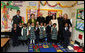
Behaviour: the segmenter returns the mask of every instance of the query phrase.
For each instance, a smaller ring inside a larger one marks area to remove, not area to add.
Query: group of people
[[[33,44],[41,42],[51,42],[56,44],[56,43],[60,42],[60,44],[64,44],[63,45],[66,49],[69,44],[71,34],[70,29],[72,26],[72,25],[69,19],[68,20],[68,15],[66,14],[62,15],[64,16],[60,15],[61,16],[56,19],[56,16],[55,15],[51,15],[51,12],[49,12],[47,18],[46,16],[46,20],[42,15],[41,13],[39,17],[36,18],[38,19],[35,19],[35,15],[33,14],[29,15],[31,16],[31,19],[28,20],[27,24],[23,24],[23,26],[21,22],[22,20],[20,14],[20,10],[18,10],[17,13],[17,15],[13,16],[13,26],[12,30],[13,38],[13,46],[19,45],[19,43],[23,43],[22,44],[26,43],[26,45],[29,41],[30,44]]]

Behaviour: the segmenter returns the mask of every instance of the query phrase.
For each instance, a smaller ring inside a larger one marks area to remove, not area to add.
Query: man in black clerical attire
[[[61,14],[60,17],[56,18],[58,19],[58,22],[59,26],[58,24],[59,29],[58,34],[58,42],[62,43],[63,41],[63,26],[64,28],[63,23],[64,18],[63,18]]]
[[[51,13],[52,12],[49,12],[47,17],[46,18],[46,24],[50,23],[48,22],[51,21],[52,18]]]
[[[45,19],[42,15],[42,12],[39,17],[38,16],[37,20],[39,23],[40,26],[40,23],[43,23],[44,25]]]
[[[13,16],[13,20],[12,18],[13,24],[17,24],[17,27],[21,21],[22,24],[22,17],[20,15],[20,10],[17,10],[17,15]]]

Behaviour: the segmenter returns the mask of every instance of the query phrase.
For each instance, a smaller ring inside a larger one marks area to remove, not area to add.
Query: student
[[[22,23],[20,21],[18,28],[19,26],[19,36],[21,36],[21,30],[23,27],[22,28]]]
[[[23,36],[19,37],[19,40],[23,40],[22,41],[23,46],[25,42],[26,46],[27,45],[28,33],[27,25],[25,24],[23,24],[23,29],[22,27],[21,34]]]
[[[46,28],[47,40],[47,42],[50,42],[51,40],[51,27],[52,27],[51,23],[52,25],[51,21],[50,21]]]
[[[70,41],[71,32],[69,30],[68,23],[65,23],[65,25],[63,33],[64,41],[64,45],[63,45],[66,49],[68,45],[69,45]]]
[[[30,27],[30,23],[28,21],[27,26],[28,30]]]
[[[35,38],[36,40],[35,31],[34,23],[31,23],[31,27],[29,28],[30,34],[30,44],[33,44],[31,43],[35,44]]]
[[[13,39],[12,37],[13,43],[12,45],[15,46],[13,47],[18,46],[18,32],[17,28],[18,30],[17,24],[14,23],[13,26],[12,31]]]
[[[41,24],[40,22],[39,30],[40,28],[40,34],[39,39],[40,37],[40,42],[43,42],[44,38],[44,33],[45,29],[42,22]]]
[[[18,28],[18,34],[19,34],[18,38],[19,44],[21,44],[21,40],[20,42],[19,37],[23,36],[21,35],[22,23],[20,21]]]
[[[31,27],[29,21],[27,24],[27,28],[29,29]],[[28,41],[30,44],[30,36],[29,34],[28,36]],[[29,33],[29,31],[28,29],[28,35]]]
[[[51,35],[52,43],[55,43],[56,45],[57,41],[57,33],[58,35],[57,30],[56,23],[54,23],[51,29]]]
[[[46,38],[47,40],[47,37],[46,30],[45,29],[44,35],[44,41],[47,41]],[[44,24],[44,28],[46,29],[47,26],[45,22]]]
[[[36,39],[36,43],[39,43],[39,32],[40,32],[38,24],[36,24],[35,31]]]

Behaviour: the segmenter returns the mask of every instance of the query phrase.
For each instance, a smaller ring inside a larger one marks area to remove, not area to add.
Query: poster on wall
[[[78,1],[77,3],[78,5],[83,4],[84,4],[84,1]]]
[[[80,8],[82,9],[77,9],[77,13],[76,20],[76,29],[80,31],[84,31],[84,8]]]
[[[1,32],[10,32],[12,27],[12,17],[10,15],[12,14],[13,10],[19,10],[21,8],[14,6],[12,1],[1,1]],[[10,14],[10,12],[11,12],[11,13]]]
[[[14,6],[23,7],[22,3],[25,1],[13,1],[13,4]]]

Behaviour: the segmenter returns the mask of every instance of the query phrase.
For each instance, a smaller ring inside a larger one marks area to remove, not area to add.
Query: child
[[[64,42],[64,46],[66,49],[69,43],[70,43],[70,39],[71,33],[69,30],[68,23],[65,23],[64,31],[63,32]]]
[[[24,42],[27,46],[27,41],[28,37],[26,36],[28,36],[28,32],[27,25],[25,24],[23,24],[23,29],[22,27],[21,34],[22,36],[18,38],[21,40],[22,40],[22,44],[24,45]]]
[[[27,26],[28,29],[30,28],[30,23],[28,21]],[[28,36],[28,41],[31,41],[30,40],[30,35],[29,35]],[[28,35],[29,33],[29,31],[28,31]],[[29,42],[29,43],[30,43],[31,42]]]
[[[21,36],[21,35],[22,23],[20,21],[19,26],[19,36]]]
[[[51,26],[51,21],[50,21],[46,28],[47,40],[47,42],[50,42],[51,40],[51,30],[52,24]]]
[[[45,29],[44,35],[44,39],[46,42],[47,40],[46,41],[47,38],[46,30]],[[46,29],[47,26],[45,22],[44,24],[44,28]]]
[[[52,34],[51,39],[52,39],[52,43],[55,43],[56,45],[57,37],[57,30],[56,23],[54,23],[52,28],[51,29]]]
[[[18,46],[18,32],[17,28],[18,30],[17,24],[13,24],[12,32],[13,38],[12,37],[13,43],[12,45],[15,46],[13,47]]]
[[[28,21],[27,26],[28,24],[27,28],[29,29],[30,27],[30,23]]]
[[[40,28],[39,26],[40,32],[40,37],[39,35],[40,41],[41,42],[43,42],[44,38],[44,33],[45,29],[42,22],[41,24],[40,22]]]
[[[19,33],[18,40],[19,42],[17,43],[21,44],[21,40],[20,42],[19,37],[21,37],[21,35],[22,23],[20,21],[18,28],[18,35]]]
[[[35,38],[36,40],[35,31],[34,23],[31,23],[31,27],[29,28],[30,34],[30,44],[33,44],[31,43],[35,44]]]
[[[36,24],[35,31],[36,39],[36,43],[39,43],[39,30],[40,32],[38,24]]]

